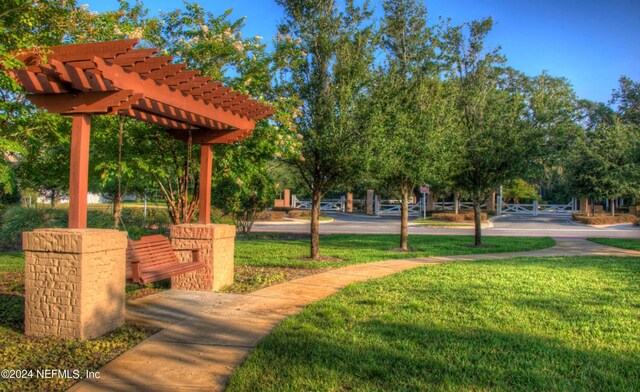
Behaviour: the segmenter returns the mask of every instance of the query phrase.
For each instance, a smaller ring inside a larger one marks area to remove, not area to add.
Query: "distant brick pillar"
[[[373,214],[374,212],[374,190],[370,189],[368,191],[367,189],[366,209],[367,214]]]
[[[494,191],[492,194],[487,200],[486,206],[487,212],[494,213],[496,212],[496,204],[495,202],[496,194]]]
[[[171,242],[175,250],[200,248],[200,260],[205,263],[205,268],[171,278],[171,289],[199,291],[215,291],[232,284],[234,280],[234,245],[236,229],[233,225],[215,224],[183,224],[171,226],[170,232]],[[191,252],[185,251],[176,253],[181,261],[190,262],[192,257]]]
[[[580,200],[580,212],[587,214],[589,214],[590,213],[589,208],[588,198],[586,197],[581,197]]]
[[[283,204],[284,208],[290,208],[291,204],[291,193],[290,189],[284,189],[284,194],[283,199],[284,197],[284,202]]]
[[[32,232],[23,232],[23,248],[25,252],[25,335],[30,336],[43,336],[54,335],[69,338],[96,338],[124,324],[125,318],[125,285],[127,236],[125,232],[113,230],[83,229],[39,229]]]
[[[346,203],[346,212],[349,213],[353,213],[353,193],[349,192],[348,194],[347,192]]]
[[[427,193],[426,196],[427,197],[426,202],[426,210],[429,211],[433,211],[435,210],[434,201],[432,194],[433,193]]]

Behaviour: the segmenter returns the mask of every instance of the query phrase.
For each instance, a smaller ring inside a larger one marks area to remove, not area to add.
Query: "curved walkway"
[[[640,252],[601,245],[581,239],[555,238],[557,245],[548,249],[526,252],[472,255],[392,260],[353,265],[305,277],[259,290],[246,295],[202,292],[169,291],[143,298],[127,306],[127,321],[159,327],[161,331],[101,368],[99,379],[85,380],[72,387],[69,391],[222,391],[234,369],[239,366],[253,348],[285,318],[299,312],[304,306],[328,296],[352,283],[385,276],[424,265],[492,258],[570,256],[640,256]]]

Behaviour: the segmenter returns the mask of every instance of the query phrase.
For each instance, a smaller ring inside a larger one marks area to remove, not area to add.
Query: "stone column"
[[[182,224],[171,226],[170,237],[173,248],[177,250],[184,249],[184,252],[176,251],[178,258],[184,262],[190,262],[192,255],[188,250],[196,248],[200,250],[200,260],[205,263],[205,267],[196,271],[184,274],[171,278],[171,289],[199,291],[216,291],[234,283],[234,245],[236,229],[233,225],[215,224]]]
[[[353,213],[353,193],[349,192],[348,194],[347,192],[346,203],[346,212],[349,213]]]
[[[290,208],[291,206],[291,194],[290,189],[284,189],[284,197],[283,195],[284,200],[283,207],[286,208]]]
[[[427,193],[426,208],[427,211],[434,211],[435,209],[434,204],[434,200],[432,194],[431,192]]]
[[[496,204],[495,202],[496,194],[494,191],[491,196],[487,199],[486,208],[487,212],[490,213],[495,213],[496,211]]]
[[[370,215],[374,213],[374,190],[370,189],[368,191],[367,189],[366,209],[366,213]]]
[[[32,232],[23,232],[23,248],[25,252],[25,335],[30,336],[41,336],[54,335],[69,338],[96,338],[124,324],[125,318],[125,285],[127,234],[123,232],[112,230],[86,229],[39,229]]]
[[[580,200],[580,212],[587,214],[589,214],[589,207],[588,198],[586,197],[581,197]]]

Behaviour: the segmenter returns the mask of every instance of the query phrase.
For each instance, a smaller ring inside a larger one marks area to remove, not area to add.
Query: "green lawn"
[[[16,251],[0,252],[0,274],[10,272],[20,272],[24,271],[24,255],[22,251]]]
[[[529,258],[473,262],[423,267],[381,279],[353,285],[330,297],[306,308],[299,314],[286,320],[254,350],[231,379],[228,391],[367,390],[445,391],[512,390],[539,391],[640,391],[640,258],[586,257],[562,257],[542,259]]]
[[[343,262],[313,262],[300,260],[309,256],[309,239],[278,240],[278,235],[270,233],[257,233],[249,236],[247,241],[241,238],[236,242],[235,253],[235,264],[266,267],[313,268],[338,267],[350,264],[363,263],[382,260],[431,256],[441,256],[463,254],[509,252],[536,250],[553,246],[555,242],[550,238],[518,237],[483,237],[483,243],[487,246],[482,248],[473,247],[473,236],[433,236],[413,235],[409,237],[409,246],[416,252],[404,253],[390,251],[399,246],[399,235],[351,235],[343,234],[323,235],[320,239],[321,256],[340,258]]]
[[[421,224],[425,226],[444,227],[454,227],[458,226],[467,227],[473,227],[475,223],[471,222],[457,222],[445,221],[436,219],[429,217],[425,218],[421,218],[411,221],[411,223]]]
[[[624,239],[602,238],[589,238],[588,240],[596,243],[611,246],[627,249],[636,250],[640,250],[640,239]]]

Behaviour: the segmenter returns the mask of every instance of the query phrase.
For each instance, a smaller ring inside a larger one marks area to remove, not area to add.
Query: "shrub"
[[[618,224],[629,223],[637,223],[639,219],[635,216],[630,214],[618,214],[614,216],[604,213],[593,216],[588,216],[583,213],[573,213],[572,215],[573,219],[583,224],[596,225]]]
[[[11,247],[19,247],[21,244],[22,232],[42,228],[66,227],[68,220],[68,213],[66,209],[48,208],[39,208],[16,206],[7,207],[2,216],[2,223],[0,227],[0,245]]]
[[[473,212],[466,212],[457,214],[446,212],[448,213],[434,213],[430,216],[434,219],[442,221],[453,222],[474,222],[474,216]],[[486,212],[481,212],[481,221],[486,222],[488,217]]]
[[[257,215],[256,220],[257,221],[279,221],[284,219],[285,213],[282,211],[262,211]]]
[[[311,217],[311,210],[290,210],[287,215],[290,218]]]

